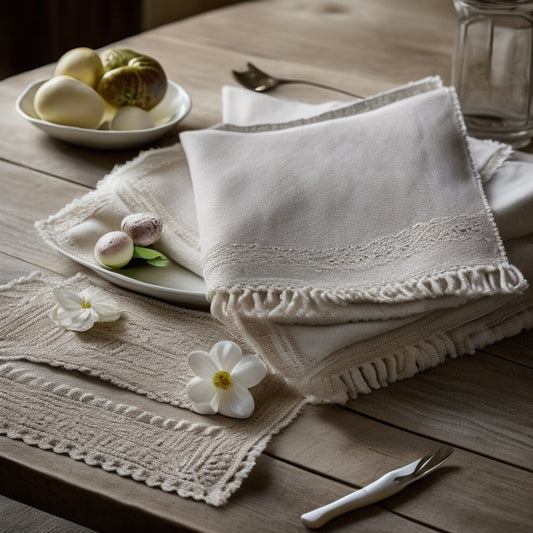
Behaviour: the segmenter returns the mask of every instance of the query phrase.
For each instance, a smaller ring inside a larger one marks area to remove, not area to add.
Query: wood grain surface
[[[99,531],[267,531],[278,532],[305,531],[299,515],[350,492],[442,445],[456,447],[453,455],[443,468],[389,500],[348,514],[326,525],[321,531],[404,533],[529,533],[533,519],[533,439],[532,422],[533,389],[532,332],[506,340],[360,398],[344,406],[308,406],[293,424],[274,438],[245,483],[224,508],[215,508],[148,487],[143,484],[7,438],[0,438],[0,492]],[[178,141],[180,131],[210,126],[221,119],[221,85],[235,84],[230,71],[250,61],[277,75],[305,78],[368,94],[437,73],[449,84],[456,20],[451,0],[264,0],[239,4],[158,28],[117,43],[158,58],[171,79],[183,85],[194,101],[191,112],[176,130],[152,146],[165,146]],[[51,64],[0,82],[0,215],[0,279],[3,283],[41,268],[67,276],[83,269],[45,245],[34,230],[34,222],[54,213],[74,198],[81,197],[115,166],[131,159],[138,151],[99,151],[79,148],[49,138],[17,115],[14,102],[27,83],[52,74]],[[276,94],[316,102],[340,97],[329,92],[300,86],[286,86]]]

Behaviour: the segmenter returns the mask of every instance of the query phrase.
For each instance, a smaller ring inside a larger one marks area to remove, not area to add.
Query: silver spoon
[[[247,64],[248,69],[243,71],[232,70],[233,75],[240,84],[249,89],[259,92],[267,92],[283,84],[295,83],[296,84],[305,84],[341,93],[350,96],[358,98],[363,98],[362,96],[340,89],[312,81],[296,79],[289,79],[277,78],[260,70],[249,61]]]

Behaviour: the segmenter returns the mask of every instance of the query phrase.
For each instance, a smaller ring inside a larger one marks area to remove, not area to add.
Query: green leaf
[[[153,259],[147,260],[147,263],[153,266],[159,267],[163,267],[167,266],[169,262],[168,258],[163,255]]]
[[[166,266],[169,262],[168,258],[160,252],[151,248],[142,247],[138,246],[134,246],[134,251],[133,258],[143,259],[147,261],[147,263],[153,266],[160,267]]]

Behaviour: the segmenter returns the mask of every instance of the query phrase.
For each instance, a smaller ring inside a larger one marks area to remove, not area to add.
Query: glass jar
[[[475,137],[508,142],[518,147],[528,144],[533,136],[533,0],[453,0],[459,17],[456,47],[453,65],[452,82],[457,91],[469,134]]]

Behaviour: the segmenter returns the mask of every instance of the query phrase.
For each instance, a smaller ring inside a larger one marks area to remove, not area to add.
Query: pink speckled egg
[[[126,216],[122,221],[121,226],[121,230],[129,235],[132,239],[135,245],[140,246],[149,246],[158,240],[161,235],[163,227],[161,219],[156,215],[152,213],[137,213]]]
[[[129,235],[122,231],[113,231],[103,235],[97,242],[94,249],[94,255],[96,260],[102,265],[113,268],[120,268],[126,265],[132,259],[134,250],[134,245],[133,241]]]

